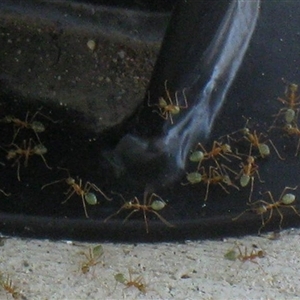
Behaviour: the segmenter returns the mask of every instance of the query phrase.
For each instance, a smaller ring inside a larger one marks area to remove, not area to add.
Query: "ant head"
[[[249,135],[250,133],[250,129],[246,127],[242,129],[241,130],[242,134],[245,135]]]
[[[260,215],[265,213],[265,211],[266,213],[268,209],[267,209],[266,205],[261,205],[253,209],[255,213]]]
[[[228,175],[224,175],[222,180],[225,184],[230,185],[232,185],[232,183],[229,176]]]
[[[293,93],[297,92],[298,88],[298,85],[293,83],[292,83],[291,82],[289,87],[292,93],[293,91]]]
[[[229,144],[225,144],[221,146],[223,151],[226,152],[232,152],[231,147]]]
[[[256,161],[255,160],[253,156],[249,156],[247,159],[247,163],[252,164]]]
[[[265,252],[263,250],[259,250],[257,253],[257,257],[261,258],[265,256]]]
[[[75,179],[70,177],[66,179],[66,183],[69,185],[74,185],[75,183]]]

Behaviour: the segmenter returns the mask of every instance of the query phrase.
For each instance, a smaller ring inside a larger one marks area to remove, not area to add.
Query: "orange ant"
[[[233,184],[229,176],[227,175],[223,175],[222,173],[218,172],[218,169],[210,165],[209,169],[209,173],[207,174],[204,167],[201,167],[199,171],[203,170],[202,171],[202,173],[198,172],[187,173],[186,177],[188,181],[187,183],[180,183],[183,185],[194,184],[202,182],[206,184],[206,192],[205,196],[204,201],[207,201],[209,190],[210,185],[213,184],[218,184],[228,195],[229,193],[228,191],[223,184],[226,184],[227,186],[231,186],[239,190],[237,186]],[[224,167],[224,165],[221,166]]]
[[[167,80],[165,80],[165,90],[167,97],[167,101],[165,98],[161,97],[160,96],[158,104],[150,105],[149,101],[150,97],[148,93],[148,106],[157,106],[159,110],[159,111],[154,110],[153,112],[158,113],[162,118],[166,120],[170,119],[171,124],[173,124],[173,115],[176,115],[180,113],[181,109],[187,109],[188,107],[187,101],[185,93],[185,88],[182,92],[185,104],[186,105],[179,105],[178,96],[177,97],[178,93],[176,90],[175,95],[175,104],[173,101],[168,90],[167,85]]]
[[[146,289],[146,285],[142,276],[141,275],[134,279],[132,277],[132,272],[130,268],[129,271],[129,279],[125,279],[127,278],[121,273],[114,275],[115,280],[118,282],[123,284],[128,288],[132,286],[133,286],[141,292],[141,293],[146,294],[147,290]]]
[[[15,128],[16,127],[18,128],[16,129],[11,144],[13,144],[20,130],[25,128],[28,129],[32,129],[34,132],[40,144],[41,142],[38,133],[44,132],[45,131],[45,127],[42,123],[38,121],[34,121],[34,120],[37,115],[41,115],[52,122],[55,123],[52,119],[43,114],[38,111],[33,115],[30,121],[28,121],[29,114],[29,110],[26,114],[25,119],[24,121],[14,117],[15,116],[9,115],[5,116],[1,121],[1,122],[8,123],[13,123]]]
[[[124,220],[123,223],[124,223],[135,213],[139,211],[143,211],[143,214],[146,228],[146,232],[149,233],[148,221],[147,220],[146,212],[150,212],[156,215],[166,226],[170,227],[174,227],[174,225],[170,223],[157,212],[158,211],[162,210],[166,205],[166,203],[161,197],[154,193],[152,193],[148,200],[147,205],[146,203],[147,193],[145,193],[144,196],[144,204],[142,205],[139,201],[137,197],[135,197],[131,200],[130,201],[126,201],[121,194],[118,194],[124,201],[125,202],[117,212],[107,217],[103,222],[107,222],[111,217],[118,215],[121,211],[126,210],[132,210],[127,216]],[[153,199],[154,197],[158,199],[154,200]]]
[[[255,263],[257,263],[253,261],[254,259],[259,258],[265,257],[265,252],[262,250],[257,251],[254,249],[252,250],[250,254],[248,254],[247,247],[245,247],[245,250],[243,255],[241,248],[238,244],[235,244],[234,248],[228,251],[224,256],[226,259],[231,260],[235,260],[237,259],[243,262],[247,261],[248,260],[253,262]],[[237,248],[239,253],[235,253],[237,252],[233,249],[236,248]]]
[[[254,211],[256,214],[261,215],[262,224],[258,231],[259,236],[261,231],[267,224],[272,218],[274,209],[277,211],[280,217],[279,228],[282,229],[283,215],[279,208],[284,207],[291,208],[300,218],[300,213],[296,210],[295,206],[291,205],[295,200],[296,196],[291,193],[284,193],[288,190],[295,190],[299,187],[297,186],[293,188],[291,187],[285,187],[280,196],[278,201],[275,202],[272,194],[269,190],[263,194],[267,194],[272,202],[271,203],[263,200],[259,200],[251,203],[251,208],[244,211],[236,217],[232,219],[234,221],[241,217],[245,212],[250,211]],[[264,218],[264,213],[270,212],[267,218]]]
[[[295,156],[297,156],[299,152],[300,144],[300,131],[297,125],[292,126],[291,124],[287,124],[284,126],[284,130],[289,134],[287,135],[294,136],[299,136],[299,138],[296,151],[295,154]]]
[[[236,172],[230,169],[228,168],[230,167],[224,166],[224,167],[228,169],[233,173],[237,175],[235,179],[239,179],[239,184],[240,182],[241,187],[246,187],[249,183],[251,179],[251,184],[249,198],[249,202],[251,202],[251,199],[253,191],[255,175],[256,174],[258,178],[261,183],[265,182],[261,180],[258,169],[258,165],[256,164],[255,163],[255,159],[252,155],[248,155],[246,161],[246,163],[240,163],[240,167],[241,169],[239,173]]]
[[[277,120],[280,115],[284,114],[285,121],[289,124],[296,120],[297,115],[298,117],[299,108],[295,108],[300,105],[300,102],[297,102],[300,96],[297,95],[298,89],[298,85],[287,81],[283,78],[282,79],[285,84],[286,84],[285,95],[287,98],[287,100],[279,97],[278,100],[285,105],[287,106],[285,107],[280,109],[278,113],[274,116],[276,117],[271,127],[269,128],[273,128]]]
[[[85,274],[89,272],[91,267],[95,266],[100,263],[103,263],[99,259],[103,254],[104,253],[102,245],[98,245],[94,247],[90,247],[89,250],[88,254],[84,252],[80,252],[80,254],[84,255],[87,259],[87,261],[83,263],[82,262],[81,269],[82,273]]]
[[[230,135],[240,132],[243,134],[243,138],[249,142],[250,144],[250,150],[249,152],[251,153],[253,147],[257,148],[259,153],[262,158],[266,157],[270,155],[270,149],[268,145],[267,146],[267,142],[269,142],[275,151],[280,160],[285,160],[285,158],[281,157],[278,151],[273,142],[269,139],[262,143],[261,140],[261,136],[265,137],[267,136],[263,133],[259,133],[258,135],[255,129],[252,133],[250,130],[247,126],[249,121],[249,119],[247,119],[246,123],[243,129],[240,129],[232,133]],[[229,134],[228,137],[229,139]]]
[[[4,290],[8,293],[12,295],[13,299],[20,299],[21,293],[17,291],[17,288],[13,285],[12,281],[8,275],[7,275],[6,279],[2,278],[4,277],[3,274],[0,274],[0,284]]]
[[[21,181],[20,176],[20,160],[23,156],[24,158],[24,167],[28,167],[28,161],[30,156],[37,155],[41,157],[45,165],[48,169],[52,169],[47,163],[47,162],[44,156],[47,152],[47,149],[44,145],[40,144],[35,145],[32,149],[31,145],[32,141],[34,143],[32,139],[29,139],[28,146],[26,140],[23,141],[23,148],[21,148],[17,145],[13,143],[11,145],[15,147],[15,149],[7,150],[1,147],[3,149],[7,152],[7,157],[6,155],[7,160],[15,159],[14,163],[13,163],[12,167],[16,165],[17,163],[17,175],[18,181]]]
[[[239,188],[235,185],[232,182],[230,178],[227,174],[225,175],[224,176],[221,172],[220,174],[217,169],[211,166],[209,168],[209,172],[208,177],[205,171],[203,171],[202,178],[203,182],[207,185],[206,190],[204,201],[207,201],[210,184],[218,184],[228,195],[229,193],[228,191],[223,184],[226,184],[227,186],[231,186],[239,190]],[[224,165],[221,166],[224,167]]]
[[[234,157],[238,159],[242,159],[240,157],[232,153],[232,152],[231,148],[229,144],[223,144],[216,141],[214,141],[213,144],[212,149],[208,152],[201,143],[198,143],[196,148],[199,147],[203,150],[202,151],[196,150],[190,155],[190,161],[194,162],[198,162],[197,170],[198,169],[199,171],[202,161],[204,160],[213,159],[220,170],[221,172],[221,168],[216,158],[218,156],[222,157],[223,158],[229,162],[231,162],[231,160],[227,157],[225,156],[229,156]]]
[[[266,273],[265,272],[261,266],[255,259],[265,257],[266,254],[265,251],[261,250],[255,250],[254,247],[250,253],[248,253],[248,250],[246,246],[243,254],[241,247],[236,243],[233,249],[232,249],[227,252],[224,256],[227,259],[233,261],[239,260],[243,263],[242,264],[246,262],[247,261],[249,261],[258,265],[264,273]],[[238,254],[234,249],[235,248],[239,249],[238,250]]]
[[[113,199],[107,197],[102,191],[102,190],[95,185],[95,184],[88,182],[83,187],[81,178],[77,184],[75,179],[71,177],[68,170],[63,168],[58,168],[67,171],[68,175],[68,178],[64,178],[47,184],[43,185],[41,189],[43,190],[46,187],[50,185],[58,183],[64,181],[70,186],[69,190],[65,193],[68,197],[61,203],[63,204],[67,202],[75,193],[79,196],[81,197],[84,210],[86,218],[89,218],[85,202],[90,205],[96,205],[98,202],[97,198],[95,194],[90,192],[91,188],[95,191],[100,193],[105,199],[109,201]]]

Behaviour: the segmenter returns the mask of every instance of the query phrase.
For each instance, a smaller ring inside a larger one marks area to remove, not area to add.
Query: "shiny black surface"
[[[0,231],[4,233],[36,237],[93,240],[143,241],[150,242],[221,237],[231,235],[257,233],[261,223],[261,218],[250,211],[233,223],[232,219],[248,207],[249,187],[239,191],[229,188],[230,194],[226,194],[218,185],[210,188],[208,200],[204,203],[205,185],[180,185],[184,179],[184,173],[175,183],[163,188],[155,184],[155,191],[167,202],[167,206],[159,213],[176,227],[169,228],[152,214],[148,212],[149,233],[146,233],[142,212],[137,212],[123,225],[123,221],[128,212],[124,211],[104,224],[104,219],[118,210],[123,203],[119,197],[111,195],[111,191],[121,193],[127,201],[136,195],[142,202],[146,179],[157,176],[152,172],[164,172],[164,164],[153,165],[147,170],[147,163],[143,164],[143,155],[141,155],[141,169],[129,164],[124,166],[131,172],[123,173],[124,167],[118,168],[119,161],[108,161],[115,158],[106,154],[119,145],[119,137],[110,137],[108,133],[100,137],[78,126],[76,119],[81,117],[70,110],[58,107],[44,107],[42,113],[60,122],[54,123],[39,119],[47,125],[47,130],[39,135],[49,152],[44,156],[53,170],[48,170],[39,157],[31,157],[27,168],[20,166],[21,182],[17,180],[16,168],[7,161],[5,150],[1,150],[1,187],[12,195],[8,197],[0,195],[1,206]],[[227,93],[222,108],[214,115],[215,121],[207,140],[201,140],[208,149],[215,139],[244,127],[246,120],[242,117],[250,118],[249,128],[258,132],[266,132],[274,120],[273,116],[284,106],[276,99],[284,96],[285,85],[282,78],[299,84],[300,38],[299,32],[295,29],[300,27],[299,11],[300,7],[296,1],[281,2],[262,1],[258,21],[241,65]],[[299,185],[299,157],[294,157],[298,139],[286,135],[281,129],[277,127],[268,134],[285,160],[280,160],[271,147],[271,155],[266,159],[257,159],[260,175],[266,183],[261,183],[255,178],[253,200],[261,199],[260,192],[271,191],[276,201],[285,186],[294,187]],[[115,198],[110,203],[99,196],[99,205],[87,207],[90,219],[85,219],[81,199],[75,196],[65,204],[61,204],[69,187],[63,182],[40,190],[43,185],[66,176],[62,170],[56,170],[56,166],[68,168],[73,177],[95,183],[107,194]],[[20,118],[24,118],[27,110],[36,111],[40,106],[27,107],[25,99],[19,99],[14,95],[1,95],[1,118],[12,113]],[[300,218],[290,208],[281,208],[284,214],[283,227],[299,226]],[[0,123],[2,132],[1,145],[6,150],[13,134],[12,124]],[[179,71],[184,72],[180,67],[170,81],[170,89],[174,91],[182,89],[190,81],[191,72],[186,73],[187,82],[177,80]],[[158,121],[163,134],[172,129],[169,123],[164,123],[148,109],[149,118],[145,117],[143,124],[148,124],[153,120]],[[279,229],[279,216],[274,211],[274,216],[266,229]],[[137,124],[133,117],[133,123],[119,135],[140,134],[132,127]],[[23,140],[31,137],[31,133],[23,129],[15,142],[21,144]],[[238,147],[241,152],[248,153],[249,145],[245,142],[237,144],[232,141],[232,147]],[[217,28],[229,2],[223,2],[225,9],[219,8],[220,19],[212,29]],[[196,99],[189,95],[190,105],[183,116],[193,109]],[[227,166],[237,169],[239,163],[233,160]],[[162,93],[165,76],[161,75],[159,82]],[[185,170],[190,171],[195,167],[190,163]],[[295,190],[297,205],[300,192]],[[202,42],[210,44],[210,40]],[[173,125],[177,125],[175,117]],[[195,42],[200,43],[202,38]]]

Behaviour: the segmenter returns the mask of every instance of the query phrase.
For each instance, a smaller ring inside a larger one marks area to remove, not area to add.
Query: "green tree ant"
[[[102,245],[96,245],[98,246],[90,247],[88,253],[82,252],[79,253],[83,255],[86,257],[87,261],[82,263],[81,268],[82,273],[85,274],[89,272],[91,267],[95,266],[102,262],[103,261],[99,260],[102,255],[103,255],[104,251]]]
[[[40,144],[41,142],[38,133],[41,133],[45,131],[45,127],[44,124],[38,121],[34,121],[35,118],[39,115],[40,115],[54,123],[56,123],[56,121],[54,121],[50,118],[43,114],[39,111],[33,114],[32,118],[28,121],[29,114],[29,110],[26,114],[25,119],[24,121],[20,120],[20,119],[10,115],[5,116],[0,122],[7,123],[12,123],[14,126],[15,130],[12,142],[11,141],[10,145],[13,144],[20,130],[25,128],[28,129],[32,129],[35,134]]]
[[[45,187],[61,182],[65,181],[70,187],[68,191],[65,193],[68,197],[61,203],[63,204],[67,202],[74,194],[76,194],[81,197],[84,210],[86,218],[90,218],[87,212],[86,203],[90,205],[96,205],[98,202],[96,195],[94,193],[90,192],[91,189],[95,191],[100,193],[106,200],[111,201],[112,199],[108,197],[104,194],[100,188],[99,188],[94,184],[90,182],[86,182],[84,187],[81,178],[77,184],[75,179],[71,177],[68,170],[63,168],[57,168],[67,171],[68,175],[68,177],[43,185],[41,189],[43,190]]]
[[[291,208],[300,218],[300,213],[296,210],[295,206],[291,205],[295,200],[296,196],[291,193],[286,193],[287,190],[295,190],[299,187],[297,186],[293,188],[291,187],[285,187],[280,196],[278,201],[275,202],[272,193],[269,191],[263,193],[268,195],[271,201],[271,203],[264,200],[259,200],[254,202],[250,204],[251,208],[244,211],[236,217],[232,219],[234,221],[240,218],[244,213],[248,211],[252,211],[261,216],[262,225],[260,227],[258,231],[258,235],[260,235],[263,228],[269,223],[272,218],[274,210],[276,210],[280,217],[279,228],[282,229],[283,215],[280,210],[280,208]],[[268,215],[265,219],[264,215],[268,213]]]
[[[179,114],[181,111],[181,109],[187,109],[188,107],[187,101],[185,93],[185,88],[182,92],[185,104],[183,105],[179,105],[178,97],[178,93],[176,90],[175,95],[175,104],[173,101],[168,90],[167,85],[167,80],[165,80],[165,90],[167,97],[167,99],[160,97],[157,104],[152,105],[149,103],[150,97],[148,93],[148,106],[155,106],[158,108],[158,112],[157,110],[152,110],[164,119],[166,120],[170,120],[171,124],[173,124],[173,116]]]
[[[1,147],[1,148],[7,152],[7,157],[6,155],[7,160],[15,159],[14,163],[13,163],[12,167],[16,165],[17,163],[17,175],[18,181],[21,181],[20,176],[20,160],[23,156],[24,158],[24,167],[28,167],[28,161],[30,156],[36,155],[41,157],[45,165],[48,169],[52,169],[47,163],[47,162],[44,156],[47,152],[47,148],[44,145],[40,144],[34,145],[34,147],[31,146],[31,143],[35,141],[29,138],[28,145],[25,139],[23,142],[23,148],[21,148],[17,145],[13,143],[11,145],[15,147],[15,149],[7,150]]]
[[[146,213],[147,212],[155,214],[163,223],[169,227],[174,227],[174,225],[170,223],[160,215],[157,211],[159,211],[163,209],[166,205],[166,203],[161,197],[154,193],[152,193],[147,202],[147,193],[145,193],[144,196],[144,204],[140,204],[140,202],[137,197],[135,197],[131,200],[130,201],[126,201],[121,194],[118,194],[124,201],[125,202],[118,211],[112,214],[105,219],[104,222],[106,222],[111,218],[119,214],[121,211],[126,210],[132,210],[127,216],[124,220],[123,223],[124,223],[135,213],[142,210],[143,214],[146,228],[146,232],[149,233],[149,228]]]

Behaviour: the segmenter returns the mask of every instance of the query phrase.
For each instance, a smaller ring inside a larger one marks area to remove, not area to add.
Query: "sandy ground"
[[[4,244],[0,248],[1,253],[0,270],[5,281],[8,275],[19,294],[21,299],[151,299],[299,299],[300,292],[299,277],[300,260],[299,249],[299,238],[300,230],[282,231],[278,240],[269,239],[273,235],[268,235],[264,237],[248,236],[241,239],[230,238],[217,241],[203,241],[180,243],[142,244],[123,244],[103,243],[103,253],[100,263],[90,268],[89,272],[83,274],[81,268],[87,261],[82,252],[88,253],[90,248],[97,244],[91,244],[67,241],[32,240],[28,239],[12,238],[3,239]],[[257,253],[261,248],[265,253],[265,257],[243,262],[239,260],[232,261],[224,258],[224,254],[233,249],[238,242],[243,253],[247,247],[248,255],[253,249]],[[117,283],[114,276],[118,273],[122,273],[129,280],[128,268],[132,269],[132,279],[142,276],[140,281],[146,290],[145,295],[133,286],[127,288],[123,283]],[[12,299],[11,295],[1,289],[0,299]]]

